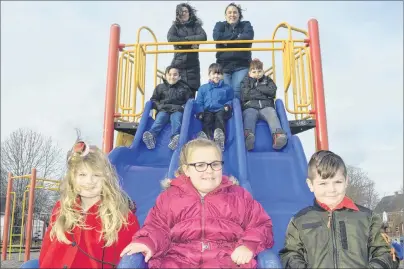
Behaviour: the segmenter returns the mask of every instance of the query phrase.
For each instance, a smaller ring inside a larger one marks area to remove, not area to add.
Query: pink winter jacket
[[[231,255],[236,247],[243,245],[250,249],[255,256],[260,252],[273,246],[272,221],[262,207],[246,190],[224,176],[221,185],[214,191],[202,198],[188,178],[183,175],[171,181],[170,187],[158,196],[156,203],[149,213],[142,228],[133,237],[134,242],[146,244],[151,250],[153,255],[149,262],[149,268],[239,268],[231,259]],[[256,268],[256,260],[252,258],[250,263],[240,267],[242,268]]]

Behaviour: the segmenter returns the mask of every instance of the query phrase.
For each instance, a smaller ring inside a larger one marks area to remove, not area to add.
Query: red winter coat
[[[60,208],[60,201],[58,201],[55,206],[52,213],[50,224],[44,237],[39,259],[39,268],[112,268],[112,265],[106,263],[118,264],[120,260],[120,253],[131,241],[132,236],[139,230],[139,226],[137,218],[130,212],[127,219],[129,223],[127,227],[123,226],[118,234],[118,241],[110,246],[105,248],[104,253],[104,265],[100,262],[86,256],[78,247],[91,256],[102,261],[104,241],[99,242],[100,232],[102,228],[101,220],[97,215],[99,203],[92,206],[87,212],[86,224],[94,228],[90,230],[84,230],[77,227],[73,229],[74,237],[74,241],[71,234],[66,233],[67,239],[74,243],[67,244],[57,241],[56,236],[51,242],[50,237],[51,227],[56,220],[58,212]]]
[[[229,268],[238,266],[231,259],[231,254],[237,246],[244,245],[256,255],[263,250],[273,246],[272,221],[262,207],[247,191],[224,176],[221,185],[214,191],[202,198],[186,176],[181,176],[171,182],[171,186],[158,197],[155,205],[149,213],[142,228],[135,235],[132,241],[146,245],[152,250],[153,256],[149,263],[149,268]],[[250,263],[240,267],[251,268],[256,267],[256,260],[252,259]]]

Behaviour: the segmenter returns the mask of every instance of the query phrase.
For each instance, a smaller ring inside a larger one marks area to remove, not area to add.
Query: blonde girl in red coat
[[[177,178],[168,181],[168,188],[158,197],[155,205],[149,213],[142,228],[133,236],[133,242],[122,251],[121,256],[136,253],[144,253],[146,262],[150,268],[253,268],[257,266],[255,258],[260,252],[273,246],[272,221],[259,203],[243,188],[234,183],[236,181],[222,175],[223,163],[221,149],[212,141],[200,138],[189,142],[183,148],[180,155],[180,167]]]
[[[131,240],[131,236],[140,228],[137,219],[132,212],[133,206],[129,198],[122,190],[119,185],[116,173],[105,154],[95,146],[78,141],[69,153],[67,164],[67,171],[60,185],[60,199],[56,204],[53,210],[49,226],[45,235],[39,259],[39,268],[114,268],[119,262],[120,258],[119,254]]]

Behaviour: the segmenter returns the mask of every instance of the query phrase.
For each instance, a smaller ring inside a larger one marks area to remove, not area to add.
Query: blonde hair
[[[222,152],[218,145],[214,142],[211,140],[206,139],[202,138],[198,138],[190,141],[182,147],[180,154],[179,167],[175,174],[176,178],[180,175],[184,174],[184,172],[182,168],[182,166],[188,164],[188,160],[190,156],[196,149],[204,147],[210,147],[214,148],[217,152],[217,153],[222,159]]]
[[[79,227],[83,229],[92,229],[85,224],[84,217],[79,210],[80,206],[77,202],[79,195],[79,190],[76,186],[75,178],[79,169],[84,165],[94,171],[100,171],[103,176],[101,195],[101,201],[97,213],[101,220],[102,228],[100,238],[105,241],[105,246],[110,246],[118,240],[118,233],[123,225],[128,226],[128,215],[130,211],[134,209],[134,205],[126,193],[120,188],[117,175],[115,170],[104,153],[96,146],[90,146],[83,142],[77,142],[68,154],[67,167],[67,171],[60,185],[60,211],[55,213],[58,215],[51,230],[50,235],[51,241],[56,236],[57,240],[68,244],[71,243],[67,238],[65,233],[72,233],[73,227]]]

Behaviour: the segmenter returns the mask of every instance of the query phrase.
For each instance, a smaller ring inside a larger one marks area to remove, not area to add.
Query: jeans
[[[204,133],[209,137],[207,138],[212,138],[212,132],[216,129],[221,129],[225,135],[225,114],[224,110],[221,110],[217,112],[216,113],[207,111],[204,112],[203,119],[202,129]]]
[[[243,111],[243,118],[244,130],[248,130],[255,134],[256,123],[259,119],[264,120],[269,124],[270,130],[272,134],[275,133],[276,129],[280,129],[282,128],[276,112],[274,108],[270,107],[266,107],[260,110],[252,108],[247,108],[247,109]]]
[[[232,87],[234,91],[234,97],[240,99],[240,93],[241,83],[244,78],[248,73],[249,69],[247,68],[239,70],[232,72],[234,73],[224,73],[224,83],[232,86]]]
[[[161,112],[158,112],[155,120],[149,131],[156,138],[161,131],[166,125],[170,120],[171,126],[171,137],[172,137],[180,133],[181,126],[183,113],[182,112],[178,112],[170,113],[163,111],[159,111]]]

